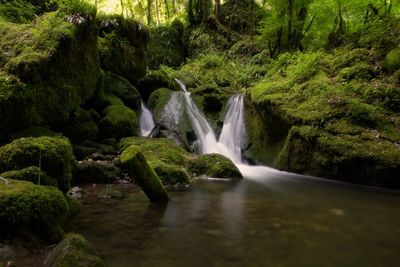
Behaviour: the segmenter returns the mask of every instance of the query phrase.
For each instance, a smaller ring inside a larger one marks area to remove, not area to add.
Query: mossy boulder
[[[143,153],[149,164],[155,171],[160,179],[166,184],[189,183],[191,176],[190,171],[185,166],[191,156],[190,154],[170,139],[162,138],[152,138],[154,139],[135,137],[122,138],[120,144],[122,150],[124,150],[132,145],[137,148]]]
[[[51,186],[58,187],[58,183],[56,179],[48,175],[43,171],[39,169],[40,168],[36,166],[32,166],[23,169],[10,171],[0,174],[1,177],[8,179],[18,180],[29,181],[35,184],[42,185],[47,185]]]
[[[104,90],[106,94],[110,93],[122,100],[123,104],[133,110],[140,110],[141,102],[140,94],[132,84],[126,79],[118,75],[111,73],[106,73],[105,77],[104,86]]]
[[[400,48],[398,48],[391,51],[386,55],[385,60],[385,67],[387,71],[391,72],[395,72],[395,71],[400,69]]]
[[[149,36],[149,34],[145,26],[134,20],[125,18],[119,15],[102,15],[97,20],[100,35],[99,42],[100,58],[102,69],[115,73],[127,79],[134,85],[146,74],[146,68],[145,49]]]
[[[99,134],[101,139],[110,138],[114,138],[119,139],[128,136],[137,135],[138,131],[138,120],[136,115],[134,111],[127,107],[123,105],[111,105],[106,108],[103,112],[103,117],[98,124],[99,128]]]
[[[311,173],[315,175],[356,183],[393,188],[400,188],[400,152],[397,146],[389,141],[378,138],[373,133],[363,132],[361,140],[359,135],[339,134],[334,135],[308,126],[294,127],[293,126],[290,131],[285,144],[277,161],[277,167],[283,169],[303,173]]]
[[[74,233],[68,233],[64,238],[54,249],[50,256],[46,261],[46,266],[55,267],[67,267],[74,266],[81,267],[85,266],[98,267],[105,267],[105,264],[98,254],[94,247],[82,236],[78,234]]]
[[[61,137],[40,137],[36,138],[22,138],[15,140],[9,144],[0,147],[0,172],[4,172],[8,171],[21,169],[32,166],[39,166],[39,161],[43,171],[56,179],[60,190],[67,192],[70,186],[72,165],[73,157],[71,144],[68,139]]]
[[[165,88],[159,88],[152,93],[148,99],[147,103],[152,112],[154,118],[161,118],[164,113],[164,109],[170,100],[171,96],[173,93],[173,91],[169,89]]]
[[[160,88],[168,88],[173,89],[177,88],[175,82],[171,80],[167,73],[161,70],[156,70],[158,71],[151,71],[144,77],[140,80],[138,82],[137,87],[144,101],[147,101],[150,95],[156,90]]]
[[[98,127],[96,122],[93,118],[94,116],[97,120],[97,114],[87,110],[80,108],[76,109],[78,110],[73,111],[68,122],[61,127],[62,132],[74,143],[80,143],[86,140],[96,140],[98,133]]]
[[[167,192],[160,179],[154,170],[149,164],[146,160],[145,156],[141,152],[138,146],[133,145],[124,150],[124,151],[121,155],[121,164],[127,168],[129,175],[135,179],[135,180],[143,190],[151,202],[165,203],[169,201],[169,198]]]
[[[1,49],[0,64],[0,125],[1,131],[0,138],[6,138],[9,133],[18,131],[24,128],[37,125],[51,125],[65,123],[69,118],[70,113],[77,108],[93,95],[100,72],[97,47],[97,31],[94,19],[96,13],[80,13],[81,23],[77,23],[71,18],[71,14],[64,11],[46,13],[39,17],[32,23],[26,24],[1,23],[0,28]]]
[[[205,175],[209,177],[220,178],[243,178],[239,170],[233,162],[229,159],[222,155],[218,154],[205,154],[199,156],[193,160],[189,163],[189,167],[192,172],[198,175]]]
[[[26,235],[27,238],[32,238],[32,233],[37,237],[53,242],[60,240],[63,232],[62,227],[65,221],[69,208],[65,197],[61,191],[54,187],[34,185],[33,183],[25,181],[10,180],[0,177],[0,232],[2,236],[16,235],[21,236]]]
[[[122,171],[111,162],[105,161],[84,160],[79,162],[73,172],[73,178],[75,183],[82,183],[86,182],[95,183],[111,183],[115,181],[118,176]]]

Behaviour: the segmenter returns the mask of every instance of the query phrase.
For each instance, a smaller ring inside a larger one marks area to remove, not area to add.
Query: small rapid
[[[152,114],[148,108],[144,105],[143,100],[141,104],[140,123],[140,135],[144,137],[148,137],[155,125],[154,123]]]

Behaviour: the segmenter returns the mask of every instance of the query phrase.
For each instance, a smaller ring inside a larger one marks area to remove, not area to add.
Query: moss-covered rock
[[[144,101],[147,101],[150,95],[156,90],[160,88],[163,88],[176,89],[176,85],[174,81],[162,70],[158,70],[156,71],[151,71],[144,77],[138,82],[137,87]]]
[[[154,118],[161,118],[164,112],[163,111],[165,107],[168,103],[170,100],[171,96],[173,92],[172,90],[165,88],[160,88],[156,90],[150,95],[150,96],[147,102],[148,105],[151,110]]]
[[[42,170],[52,177],[57,179],[59,188],[64,192],[67,192],[69,188],[71,179],[71,173],[73,157],[71,144],[68,139],[61,137],[40,137],[36,138],[24,138],[18,139],[9,144],[0,147],[0,173],[17,169],[21,169],[32,166],[37,166],[41,165]]]
[[[108,138],[114,138],[119,139],[122,137],[137,135],[138,131],[138,120],[136,115],[134,111],[127,107],[123,105],[111,105],[106,108],[103,112],[103,117],[98,124],[99,128],[99,134],[101,139]]]
[[[10,171],[0,174],[1,177],[8,179],[21,180],[25,181],[29,181],[35,184],[42,185],[47,185],[51,186],[58,187],[58,183],[56,179],[51,177],[48,175],[38,167],[36,166],[32,166],[23,169]]]
[[[100,35],[99,42],[101,67],[105,70],[110,71],[127,79],[133,84],[135,85],[138,80],[146,74],[146,62],[144,50],[148,40],[149,35],[147,29],[140,23],[131,19],[124,18],[119,15],[103,15],[96,20],[99,27],[99,33]]]
[[[148,163],[144,155],[140,151],[140,147],[133,145],[124,150],[124,151],[121,155],[121,161],[122,165],[126,167],[130,176],[134,178],[135,180],[143,190],[151,202],[165,203],[169,201],[169,198],[167,192],[160,179],[153,169]]]
[[[398,48],[391,51],[386,55],[385,60],[385,67],[387,71],[391,72],[395,72],[395,71],[400,69],[400,48]]]
[[[79,108],[70,114],[70,118],[67,123],[62,126],[62,132],[74,143],[80,143],[86,140],[96,140],[98,133],[98,128],[97,124],[93,118],[94,116],[96,119],[96,114],[94,114],[90,111]]]
[[[122,100],[123,104],[133,110],[140,110],[141,102],[140,94],[139,93],[134,86],[131,85],[129,81],[122,77],[118,75],[111,73],[106,73],[105,77],[104,86],[104,90],[106,94],[110,93]]]
[[[71,112],[93,95],[100,72],[97,48],[97,29],[94,21],[95,13],[80,13],[81,23],[76,23],[71,14],[65,11],[47,13],[39,17],[33,22],[29,24],[0,23],[0,51],[0,125],[1,131],[0,138],[5,138],[9,133],[35,125],[49,125],[66,123]]]
[[[82,266],[101,267],[105,267],[106,265],[98,255],[97,251],[95,249],[85,238],[78,234],[72,233],[68,233],[64,238],[55,248],[46,262],[47,266],[56,267]]]
[[[0,177],[0,233],[2,236],[19,235],[29,237],[33,234],[38,237],[52,242],[57,241],[62,238],[62,227],[66,218],[68,210],[68,204],[62,192],[56,188],[52,187],[35,185],[30,182],[4,179]]]
[[[74,183],[82,183],[86,182],[97,183],[111,183],[115,181],[117,177],[122,171],[111,162],[103,161],[86,160],[78,163],[76,167],[73,172]]]
[[[218,154],[205,154],[199,156],[195,159],[190,162],[189,165],[190,170],[194,173],[209,176],[207,177],[222,178],[242,178],[242,175],[234,163],[229,159],[222,155]]]
[[[296,172],[307,173],[356,183],[394,188],[400,188],[400,156],[400,152],[397,146],[389,141],[376,138],[373,133],[364,133],[361,138],[357,135],[354,136],[346,134],[333,135],[309,126],[302,126],[300,127],[292,127],[287,138],[285,145],[278,159],[277,166],[279,168]]]

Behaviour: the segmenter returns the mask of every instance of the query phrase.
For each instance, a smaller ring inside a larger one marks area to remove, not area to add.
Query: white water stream
[[[140,124],[140,135],[146,137],[150,134],[155,125],[154,123],[152,114],[148,108],[143,104],[143,100],[141,104]]]
[[[215,133],[205,117],[199,110],[193,101],[190,96],[190,92],[188,92],[185,85],[182,81],[175,79],[185,94],[185,99],[187,107],[187,112],[189,116],[200,145],[200,151],[202,154],[215,153],[221,154],[227,157],[233,161],[245,177],[256,180],[261,179],[270,175],[282,174],[284,173],[269,167],[261,166],[249,166],[242,158],[242,150],[244,147],[246,139],[246,135],[244,119],[244,94],[233,95],[228,102],[228,110],[225,117],[223,127],[219,137],[217,140]]]

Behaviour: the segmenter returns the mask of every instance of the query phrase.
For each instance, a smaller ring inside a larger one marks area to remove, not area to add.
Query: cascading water
[[[149,136],[150,132],[151,132],[155,125],[154,123],[152,114],[149,109],[148,110],[142,101],[141,105],[140,124],[140,135],[145,137]]]
[[[182,81],[175,79],[183,91],[185,95],[186,108],[200,146],[200,151],[202,154],[215,153],[221,154],[231,159],[234,163],[238,164],[242,163],[241,153],[241,149],[244,142],[244,137],[245,135],[243,113],[244,113],[243,100],[243,95],[235,95],[230,99],[228,111],[225,118],[223,128],[219,140],[217,140],[215,133],[205,117],[199,110],[191,98],[189,92],[187,92],[185,84]]]

